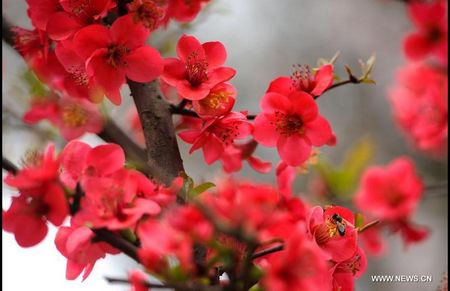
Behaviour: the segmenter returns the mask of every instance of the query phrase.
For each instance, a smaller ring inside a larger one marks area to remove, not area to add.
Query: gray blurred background
[[[190,28],[182,28],[173,24],[167,32],[154,32],[153,44],[164,45],[168,39],[177,39],[182,32],[193,34],[202,41],[219,40],[224,43],[228,51],[228,65],[237,69],[238,74],[232,81],[239,93],[236,110],[247,109],[251,112],[258,112],[258,104],[270,81],[280,75],[290,75],[292,64],[316,64],[316,60],[321,57],[330,58],[339,50],[341,55],[336,67],[341,76],[345,77],[344,63],[358,69],[358,59],[366,59],[375,51],[377,60],[373,77],[378,85],[350,85],[336,89],[319,98],[318,102],[322,115],[329,119],[338,138],[337,147],[323,149],[323,153],[329,160],[339,163],[350,145],[363,136],[370,135],[376,142],[376,155],[373,163],[385,164],[399,155],[410,155],[415,160],[419,172],[427,184],[432,185],[447,179],[447,160],[434,160],[411,149],[393,122],[389,105],[386,99],[386,90],[393,82],[394,70],[406,62],[401,53],[401,38],[413,27],[406,15],[405,6],[401,1],[375,0],[277,0],[217,0]],[[444,273],[448,270],[448,226],[447,190],[443,189],[424,198],[414,218],[418,222],[429,227],[432,232],[431,237],[424,243],[404,249],[399,237],[389,238],[389,254],[379,259],[370,259],[369,268],[366,273],[357,283],[357,290],[436,290]],[[6,291],[46,290],[127,290],[123,287],[110,287],[101,279],[105,275],[125,276],[125,271],[133,266],[133,261],[121,256],[111,257],[100,261],[86,282],[68,282],[64,280],[65,259],[54,249],[53,240],[55,231],[51,230],[46,240],[35,248],[25,250],[18,248],[12,235],[2,232],[3,246],[3,286]],[[2,102],[3,154],[16,163],[30,146],[36,147],[43,143],[48,130],[45,124],[33,129],[22,124],[18,118],[24,113],[28,93],[19,77],[25,67],[23,61],[3,42],[3,95]],[[187,171],[196,181],[211,180],[221,173],[218,163],[208,168],[204,163],[200,151],[188,157],[188,146],[179,142]],[[3,0],[3,12],[13,24],[29,27],[26,11],[25,1]],[[371,283],[371,275],[433,275],[433,282],[421,284],[411,283]],[[124,106],[112,109],[112,116],[127,129],[126,117],[131,101],[124,88]],[[257,174],[246,165],[238,176],[265,182],[275,182],[274,173],[263,175]],[[258,149],[258,155],[274,162],[279,159],[274,149]],[[10,190],[3,188],[3,209],[8,208]],[[102,142],[97,137],[88,135],[82,138],[93,145]],[[295,184],[297,192],[305,192],[305,177]]]

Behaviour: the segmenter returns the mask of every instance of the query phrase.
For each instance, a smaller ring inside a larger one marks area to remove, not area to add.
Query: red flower
[[[408,158],[402,157],[396,159],[386,167],[381,167],[377,166],[367,169],[363,175],[360,187],[355,197],[355,203],[357,207],[370,215],[379,219],[393,221],[410,217],[417,207],[423,191],[423,185],[421,180],[415,172],[415,168],[413,162]]]
[[[42,100],[38,98],[32,103],[32,107],[24,115],[23,120],[27,123],[35,124],[42,120],[47,119],[60,130],[61,136],[67,140],[71,140],[79,137],[88,132],[96,134],[100,132],[103,129],[104,121],[96,106],[85,100],[81,100],[66,98],[54,99],[50,97]]]
[[[337,263],[333,268],[333,291],[354,291],[354,279],[359,279],[365,271],[367,267],[367,260],[364,251],[360,248],[358,248],[355,254],[349,259],[343,262]]]
[[[177,54],[179,58],[171,58],[167,59],[163,74],[161,78],[170,85],[176,88],[179,95],[184,98],[191,100],[200,100],[207,97],[215,86],[220,83],[230,80],[235,74],[235,70],[231,68],[222,66],[225,62],[227,55],[224,46],[219,42],[209,42],[202,44],[194,37],[183,35],[180,39],[177,45]]]
[[[81,182],[82,186],[91,177],[104,177],[110,175],[123,168],[125,161],[125,155],[121,147],[115,144],[108,144],[102,145],[92,148],[88,145],[79,141],[75,140],[68,143],[63,150],[61,154],[61,164],[63,168],[60,178],[63,183],[69,188],[74,189],[77,182]]]
[[[420,227],[413,225],[410,220],[414,212],[417,207],[423,192],[423,185],[421,179],[416,175],[414,165],[412,161],[404,156],[393,161],[386,167],[370,167],[363,175],[360,187],[355,197],[355,205],[360,209],[375,218],[380,220],[394,232],[400,232],[406,245],[412,242],[419,242],[427,237],[428,231]]]
[[[54,40],[63,40],[70,37],[81,28],[101,19],[101,18],[105,17],[108,11],[116,6],[115,1],[111,0],[58,0],[63,9],[64,10],[53,13],[49,18],[46,26],[46,30],[50,38]]]
[[[321,146],[325,144],[334,142],[334,136],[328,121],[319,115],[317,105],[311,95],[303,92],[299,92],[295,91],[287,96],[271,92],[266,94],[261,101],[261,108],[263,112],[256,117],[254,124],[254,130],[253,134],[256,141],[266,146],[277,146],[280,155],[283,161],[290,166],[298,166],[304,163],[311,155],[312,146]]]
[[[203,121],[202,124],[195,124],[193,129],[187,130],[179,133],[180,138],[186,142],[193,145],[190,150],[191,153],[202,147],[205,160],[207,164],[210,164],[221,158],[225,151],[226,147],[232,145],[236,139],[242,139],[246,137],[250,134],[252,128],[245,115],[237,112],[230,112],[229,114],[215,118]]]
[[[237,93],[235,87],[228,83],[220,83],[211,89],[210,93],[204,98],[200,100],[196,100],[192,102],[193,107],[199,116],[203,118],[209,118],[227,114],[231,111],[234,105]]]
[[[82,58],[86,59],[86,66],[88,75],[93,76],[95,81],[113,103],[117,105],[121,104],[120,88],[128,78],[134,81],[143,83],[152,81],[162,73],[163,69],[163,62],[158,50],[144,44],[149,34],[148,30],[140,24],[134,23],[131,16],[127,15],[117,19],[110,28],[100,25],[91,25],[84,28],[75,34],[73,41],[75,50]]]
[[[19,197],[14,197],[11,206],[6,212],[2,210],[2,216],[3,220],[2,227],[7,232],[14,233],[17,243],[23,247],[30,247],[35,245],[44,239],[48,231],[47,220],[56,226],[61,225],[68,214],[68,204],[62,187],[57,181],[59,166],[59,160],[54,157],[54,145],[49,145],[43,156],[39,154],[32,156],[25,168],[19,171],[16,176],[8,175],[5,179],[5,183],[10,186],[17,188],[20,193]]]
[[[342,262],[347,260],[353,256],[357,249],[357,231],[354,225],[354,214],[349,210],[343,207],[336,206],[328,207],[325,210],[318,206],[310,210],[308,219],[309,231],[312,235],[319,246],[324,250],[325,250],[332,260],[336,262]]]
[[[303,229],[299,229],[292,233],[285,242],[285,247],[283,251],[275,254],[270,255],[267,259],[267,266],[262,268],[267,270],[267,275],[262,279],[262,283],[268,290],[285,291],[298,291],[302,290],[315,291],[331,290],[331,279],[329,275],[326,261],[326,257],[313,241],[308,240],[305,236]]]
[[[397,84],[389,93],[389,98],[392,104],[396,120],[407,135],[414,143],[417,148],[433,155],[440,156],[447,154],[448,126],[448,82],[447,75],[440,72],[424,64],[413,64],[399,70],[397,74]]]
[[[333,65],[329,64],[320,67],[315,73],[313,77],[311,75],[309,66],[298,66],[294,72],[291,77],[280,77],[274,80],[270,85],[267,92],[274,92],[283,95],[287,96],[295,91],[302,91],[308,93],[313,96],[319,96],[327,89],[332,85],[333,81]]]
[[[438,58],[444,65],[448,65],[448,26],[447,5],[446,1],[435,0],[434,3],[419,3],[419,0],[408,5],[408,9],[410,17],[417,30],[417,31],[408,35],[404,41],[404,50],[407,57],[413,60],[420,60],[431,54]]]
[[[47,36],[44,31],[36,29],[32,30],[28,30],[20,27],[13,27],[11,30],[14,35],[14,46],[19,53],[27,60],[34,57],[38,56],[42,56],[46,57],[48,52],[49,46],[49,42]]]
[[[115,249],[108,244],[103,242],[99,242],[93,243],[93,239],[95,236],[92,230],[87,227],[77,224],[72,218],[72,226],[68,227],[60,227],[56,235],[55,244],[60,253],[67,258],[66,277],[67,280],[75,280],[84,270],[83,281],[87,278],[93,269],[97,260],[105,257],[106,253],[115,254],[119,253],[119,251]]]

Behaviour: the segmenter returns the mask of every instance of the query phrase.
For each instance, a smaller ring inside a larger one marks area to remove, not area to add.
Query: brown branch
[[[128,159],[137,163],[137,168],[141,171],[149,174],[150,170],[146,162],[146,153],[144,149],[137,144],[116,124],[109,119],[102,132],[99,133],[98,136],[107,142],[113,143],[117,143],[124,149],[127,159]]]
[[[181,291],[220,291],[223,289],[219,286],[209,286],[193,283],[195,284],[183,283],[178,283],[160,284],[150,283],[146,281],[141,282],[145,287],[150,288],[160,289],[163,288],[169,288]],[[108,277],[105,277],[105,279],[108,283],[117,284],[131,284],[130,280],[124,279]]]
[[[2,155],[2,168],[7,171],[15,175],[16,175],[19,170],[13,163],[4,157]]]
[[[170,110],[171,114],[178,115],[187,116],[191,117],[200,118],[200,117],[195,111],[178,106],[172,105],[170,105]],[[256,117],[256,115],[248,115],[247,118],[249,120],[254,120]]]
[[[156,81],[144,84],[128,80],[128,84],[130,88],[132,96],[136,106],[143,129],[147,151],[147,165],[149,168],[149,174],[151,178],[166,185],[170,185],[174,178],[180,175],[184,170],[183,164],[177,142],[169,104],[163,100],[158,90]]]
[[[256,259],[260,258],[267,255],[278,252],[284,250],[284,245],[281,245],[271,248],[255,253],[252,257],[253,260]]]
[[[12,26],[10,24],[5,18],[2,14],[2,39],[8,44],[12,47],[14,48],[15,44],[14,39],[14,35],[12,31],[11,30]]]
[[[104,228],[100,229],[92,229],[96,236],[94,241],[101,241],[105,242],[109,244],[115,248],[121,251],[125,254],[139,263],[139,261],[137,253],[138,249],[137,247],[120,236]]]

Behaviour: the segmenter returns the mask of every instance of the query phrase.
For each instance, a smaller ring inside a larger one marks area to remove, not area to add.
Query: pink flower
[[[93,243],[93,239],[95,235],[92,230],[85,226],[79,225],[72,220],[72,226],[68,227],[60,227],[56,235],[55,244],[58,250],[63,256],[67,258],[66,275],[66,280],[75,280],[84,270],[83,281],[87,278],[93,269],[97,260],[105,257],[107,253],[114,254],[120,253],[108,244],[103,242],[99,242]]]
[[[75,50],[80,56],[86,60],[86,69],[89,76],[93,76],[95,81],[113,103],[117,105],[121,104],[120,88],[125,82],[127,78],[134,81],[143,83],[152,81],[162,73],[163,69],[163,62],[159,53],[157,50],[144,44],[149,34],[148,30],[142,25],[134,23],[130,15],[126,15],[117,19],[110,28],[100,25],[91,25],[83,28],[75,34],[73,41]]]
[[[262,283],[268,290],[287,291],[296,291],[305,290],[316,291],[331,290],[331,279],[329,275],[326,261],[326,257],[313,241],[308,240],[304,234],[304,230],[295,230],[285,242],[285,247],[283,251],[275,254],[270,255],[267,259],[267,265],[262,269],[266,269],[267,275],[262,279]]]
[[[68,98],[52,99],[51,97],[43,100],[37,99],[32,103],[32,107],[24,115],[23,120],[27,123],[34,124],[46,119],[48,120],[59,129],[63,138],[70,140],[77,138],[88,132],[96,134],[102,130],[104,125],[104,120],[96,106],[85,100]]]
[[[292,92],[297,91],[305,92],[315,97],[320,95],[333,84],[333,65],[329,64],[322,66],[315,72],[313,78],[311,75],[309,66],[298,66],[294,72],[291,77],[280,77],[271,82],[267,92],[272,92],[287,96],[291,94]]]
[[[13,27],[11,30],[14,35],[14,46],[19,53],[26,59],[32,58],[38,55],[42,56],[46,56],[48,52],[49,46],[49,42],[47,37],[44,31],[36,29],[32,30],[28,30],[20,27]]]
[[[47,24],[51,16],[55,13],[64,10],[60,4],[60,0],[26,0],[29,7],[27,11],[33,25],[37,29],[45,31],[47,27]]]
[[[270,92],[265,95],[261,102],[261,108],[263,112],[256,117],[254,124],[254,130],[253,135],[256,141],[266,146],[277,146],[278,151],[283,161],[290,166],[298,166],[302,164],[311,156],[312,146],[321,146],[325,144],[334,142],[334,135],[330,125],[326,119],[319,115],[317,105],[312,96],[306,93],[296,91],[286,96],[276,93]]]
[[[177,45],[177,52],[178,58],[171,58],[167,59],[163,74],[161,78],[170,85],[176,88],[179,95],[184,98],[191,100],[200,100],[205,98],[210,94],[212,89],[218,84],[230,80],[235,74],[235,70],[228,67],[223,67],[227,56],[225,48],[220,42],[209,42],[202,44],[194,37],[183,35],[180,39]]]
[[[266,173],[270,172],[272,168],[272,163],[264,161],[260,158],[253,155],[254,152],[258,144],[253,140],[243,144],[234,144],[226,147],[224,152],[220,159],[222,163],[223,169],[226,173],[230,173],[239,171],[242,167],[242,162],[245,160],[256,171],[260,173]]]
[[[354,225],[354,214],[349,210],[343,207],[337,206],[332,206],[325,208],[325,210],[318,206],[313,208],[309,211],[308,224],[310,233],[314,238],[317,243],[329,256],[334,262],[342,262],[347,260],[353,256],[357,249],[357,231]]]
[[[417,30],[417,31],[410,34],[404,39],[404,50],[407,57],[413,60],[419,60],[423,59],[429,55],[433,55],[445,65],[448,65],[448,26],[447,5],[446,1],[435,0],[430,3],[420,3],[419,0],[408,5],[408,11],[411,19]]]
[[[386,167],[370,167],[363,175],[360,187],[355,196],[355,205],[360,209],[375,218],[380,220],[394,232],[401,232],[406,245],[412,242],[418,242],[426,238],[428,231],[420,227],[413,225],[410,220],[414,212],[417,207],[423,192],[423,185],[421,179],[417,176],[413,162],[409,159],[405,157],[400,157],[393,161]]]
[[[251,133],[252,127],[244,114],[237,112],[231,112],[226,115],[203,121],[202,124],[194,124],[195,128],[178,133],[180,137],[183,141],[193,145],[191,146],[190,153],[202,147],[205,160],[207,164],[210,164],[221,158],[225,151],[226,147],[232,145],[236,139],[242,139],[247,137]]]
[[[111,0],[59,0],[59,2],[62,7],[62,11],[54,12],[49,18],[46,26],[46,30],[50,38],[54,40],[64,40],[70,37],[80,29],[88,25],[100,20],[105,17],[108,11],[116,6],[115,1]]]
[[[60,178],[63,183],[69,188],[74,189],[77,182],[81,182],[82,187],[85,184],[86,180],[92,177],[104,177],[110,175],[123,168],[125,161],[125,155],[121,147],[115,144],[108,144],[102,145],[92,148],[88,145],[79,141],[75,140],[68,143],[63,150],[61,154],[61,164],[63,168]]]
[[[355,290],[354,285],[354,280],[360,278],[365,271],[367,267],[367,260],[364,251],[360,248],[358,248],[355,254],[349,259],[343,262],[338,263],[332,268],[333,272],[333,291],[351,291]]]
[[[36,154],[30,158],[27,165],[14,176],[8,175],[5,179],[5,183],[10,186],[18,189],[21,194],[17,197],[13,197],[11,207],[6,211],[2,211],[2,216],[3,220],[2,227],[7,232],[14,233],[17,243],[23,247],[30,247],[35,245],[44,239],[48,231],[47,220],[56,226],[61,225],[67,216],[69,211],[63,188],[58,182],[59,160],[54,157],[54,144],[48,146],[44,155]]]
[[[442,156],[447,154],[448,132],[448,84],[447,75],[440,72],[424,64],[413,64],[399,70],[397,74],[397,85],[389,91],[389,98],[393,106],[394,115],[401,128],[418,149],[436,156]]]

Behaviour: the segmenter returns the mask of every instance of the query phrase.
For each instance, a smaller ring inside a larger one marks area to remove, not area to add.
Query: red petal
[[[321,146],[327,143],[331,140],[333,136],[331,127],[329,123],[326,119],[321,116],[316,116],[318,117],[311,122],[304,123],[305,133],[306,137],[310,140],[313,146]]]
[[[127,15],[118,18],[113,24],[110,29],[111,37],[114,43],[123,45],[132,50],[133,50],[144,45],[150,33],[140,22],[136,23],[133,20],[131,15]]]
[[[63,189],[59,186],[55,184],[48,185],[47,191],[43,199],[49,208],[47,215],[47,219],[55,226],[59,226],[63,223],[69,212],[68,203],[65,197]]]
[[[67,261],[66,272],[66,279],[69,280],[74,280],[80,275],[83,270],[85,266],[76,263],[73,261],[69,260]]]
[[[247,159],[247,160],[251,167],[257,171],[264,174],[270,172],[272,168],[272,164],[269,162],[264,161],[257,157],[253,156],[252,156]]]
[[[177,59],[173,58],[170,58],[165,60],[164,70],[163,74],[160,79],[162,79],[171,86],[175,87],[177,85],[178,81],[183,80],[186,78],[186,67],[184,63]]]
[[[282,113],[288,112],[292,109],[292,105],[288,98],[286,96],[278,94],[279,93],[273,93],[269,92],[264,95],[261,101],[261,108],[264,113],[268,114],[272,114],[279,111],[280,112],[284,112]]]
[[[262,144],[266,146],[272,147],[276,145],[279,138],[280,138],[280,134],[276,131],[276,126],[270,122],[264,114],[259,114],[256,118],[254,122],[254,128],[253,135],[255,140]]]
[[[133,51],[124,58],[127,63],[125,70],[125,72],[128,78],[134,81],[144,83],[149,82],[155,79],[162,74],[163,70],[163,60],[159,52],[155,49],[149,46],[143,46]]]
[[[296,113],[302,118],[303,122],[309,122],[313,120],[317,117],[318,113],[318,108],[316,103],[313,97],[306,92],[302,92],[296,91],[289,95],[288,99],[289,98],[292,104],[291,108],[291,112]]]
[[[210,87],[213,87],[220,83],[225,82],[229,80],[235,76],[236,72],[236,70],[232,68],[226,67],[222,67],[215,69],[209,73],[207,82]]]
[[[214,135],[212,133],[205,142],[203,146],[203,152],[206,163],[209,165],[216,161],[217,160],[221,157],[224,151],[224,146],[222,142]]]
[[[219,42],[207,42],[202,45],[203,49],[204,49],[209,68],[212,69],[222,66],[225,62],[227,57],[227,53],[225,48],[223,44]]]
[[[15,228],[15,238],[18,244],[22,247],[30,247],[35,245],[42,241],[45,237],[48,231],[48,228],[45,222],[39,217],[32,215],[20,215],[20,226]]]
[[[205,98],[210,93],[211,89],[211,87],[204,83],[199,86],[195,87],[192,87],[190,83],[186,80],[182,80],[184,81],[179,81],[176,86],[178,94],[182,97],[187,99],[190,100],[199,100]]]
[[[79,141],[70,141],[65,147],[61,154],[61,164],[63,168],[63,172],[61,175],[61,179],[64,184],[73,190],[75,187],[77,182],[82,174],[84,167],[85,169],[87,155],[92,148],[88,145]]]
[[[83,27],[83,24],[81,23],[74,17],[70,14],[66,12],[58,12],[53,14],[49,20],[47,24],[47,32],[50,38],[57,41],[64,40],[68,38],[81,28]]]
[[[97,176],[104,176],[112,173],[120,169],[124,166],[125,160],[125,156],[124,152],[120,146],[115,144],[107,144],[98,146],[92,149],[89,153],[86,160],[87,166],[91,166],[95,168]]]
[[[427,54],[431,52],[433,46],[432,45],[427,39],[426,37],[420,34],[412,34],[408,36],[407,36],[404,41],[404,49],[405,55],[409,58],[413,60],[418,60],[425,57]]]
[[[195,37],[186,35],[183,35],[178,42],[176,48],[177,54],[181,60],[185,63],[187,62],[188,57],[192,52],[196,52],[200,53],[199,57],[203,57],[204,52],[200,43]]]
[[[101,48],[105,48],[112,42],[108,28],[102,25],[91,25],[81,29],[78,33],[76,33],[73,39],[73,42],[75,49],[79,55],[86,59],[90,57],[96,50]]]
[[[288,77],[280,77],[271,82],[271,83],[268,89],[267,88],[267,92],[272,92],[280,94],[286,96],[288,96],[293,90],[292,80]]]
[[[277,148],[281,158],[287,164],[291,166],[299,166],[303,164],[310,156],[311,152],[311,144],[307,139],[303,138],[298,135],[293,135],[291,136],[281,136],[277,143]]]
[[[315,75],[314,78],[315,83],[316,83],[314,88],[311,93],[311,94],[315,96],[319,96],[328,88],[332,85],[334,76],[333,75],[333,65],[329,64],[321,67]]]

